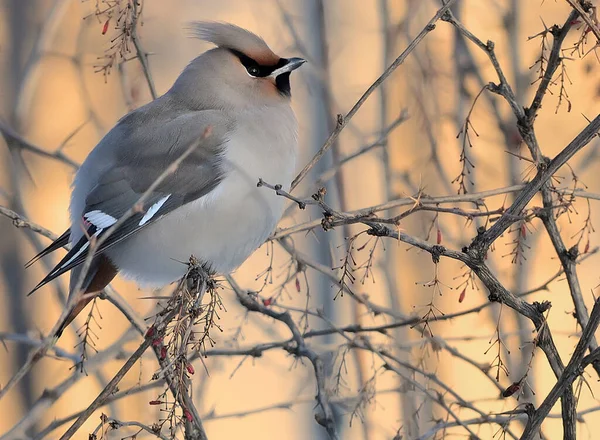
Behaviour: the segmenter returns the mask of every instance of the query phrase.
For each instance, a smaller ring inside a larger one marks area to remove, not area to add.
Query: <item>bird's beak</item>
[[[287,63],[283,66],[273,71],[270,76],[274,78],[284,73],[288,73],[298,68],[306,62],[306,60],[301,58],[294,57],[289,59]]]

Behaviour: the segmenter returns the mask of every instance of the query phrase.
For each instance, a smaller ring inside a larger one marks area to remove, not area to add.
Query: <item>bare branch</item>
[[[338,115],[336,127],[324,144],[311,160],[294,179],[291,184],[290,191],[293,191],[315,165],[331,147],[341,132],[346,126],[364,103],[375,90],[402,64],[411,52],[412,52],[428,33],[435,29],[435,24],[450,7],[454,4],[456,0],[448,0],[436,13],[428,23],[407,47],[373,84],[369,87],[352,108],[345,116]]]

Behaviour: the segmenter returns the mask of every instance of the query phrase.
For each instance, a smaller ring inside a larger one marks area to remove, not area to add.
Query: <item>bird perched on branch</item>
[[[275,54],[260,37],[231,24],[200,22],[191,26],[195,36],[218,46],[194,59],[183,71],[169,91],[154,101],[126,115],[112,128],[87,157],[75,176],[70,207],[71,228],[33,259],[30,264],[71,242],[71,249],[52,271],[35,287],[31,293],[66,272],[71,271],[69,296],[78,299],[57,333],[57,337],[95,295],[102,291],[118,272],[144,286],[161,287],[181,278],[187,270],[186,263],[192,255],[215,272],[229,273],[239,266],[273,231],[282,214],[283,200],[274,193],[256,187],[259,178],[289,186],[295,167],[297,136],[297,123],[290,105],[290,73],[306,61],[300,58],[282,58]]]

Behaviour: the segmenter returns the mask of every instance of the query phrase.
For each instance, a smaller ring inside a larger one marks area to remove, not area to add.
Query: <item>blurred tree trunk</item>
[[[4,100],[2,112],[9,125],[19,130],[22,121],[18,121],[13,111],[19,98],[18,93],[20,82],[24,75],[24,70],[32,39],[37,33],[39,26],[36,22],[36,8],[41,5],[34,1],[8,0],[4,6],[6,20],[8,43],[5,48],[7,67],[2,86]],[[25,304],[24,262],[22,254],[23,241],[21,234],[3,233],[0,237],[0,266],[5,292],[6,308],[9,321],[4,327],[18,333],[25,333],[31,328]],[[20,158],[11,156],[9,151],[2,149],[0,158],[5,178],[1,185],[7,194],[9,207],[18,212],[24,212],[20,192],[20,180],[22,172]],[[32,379],[30,375],[21,382],[17,391],[24,406],[29,408],[35,398]],[[26,361],[29,349],[26,345],[17,344],[13,346],[15,365],[22,365]],[[14,226],[5,218],[0,218],[0,230],[7,231]]]
[[[384,277],[385,289],[388,293],[389,306],[394,310],[403,314],[407,314],[405,308],[400,299],[403,293],[398,279],[403,276],[403,272],[399,257],[399,248],[395,246],[388,246],[381,264]],[[383,53],[381,70],[384,71],[394,60],[398,53],[395,25],[392,17],[398,15],[400,7],[396,4],[390,4],[389,0],[379,0],[380,22],[383,44]],[[392,83],[393,77],[379,86],[380,116],[379,129],[383,135],[392,121],[406,104],[402,99],[396,99],[399,95],[397,82]],[[403,423],[402,432],[409,438],[419,435],[419,427],[417,418],[416,393],[409,391],[410,386],[402,378],[398,376],[398,388],[407,390],[398,394]],[[386,136],[381,148],[381,157],[383,169],[383,178],[384,200],[389,201],[395,197],[394,184],[394,167],[390,157],[390,142]],[[408,341],[412,338],[407,327],[398,327],[393,330],[395,341]],[[410,351],[401,349],[395,353],[401,361],[410,362]],[[410,371],[403,369],[409,377]]]
[[[329,69],[325,27],[324,6],[322,0],[308,0],[303,2],[301,11],[305,23],[303,31],[305,47],[312,67],[310,74],[306,75],[307,87],[311,92],[312,98],[309,102],[309,120],[305,121],[305,126],[310,128],[306,133],[310,148],[309,157],[315,154],[321,147],[333,129],[333,118],[327,81],[329,74]],[[339,304],[332,302],[335,294],[332,289],[330,280],[320,274],[315,274],[311,283],[311,292],[313,303],[323,310],[325,316],[330,320],[335,322],[335,318]],[[311,246],[310,253],[315,260],[330,267],[335,267],[338,263],[332,260],[332,250],[331,243],[339,242],[338,238],[327,237],[319,240]],[[313,169],[306,181],[315,181],[317,177],[333,165],[333,147]],[[324,439],[328,438],[326,433],[320,426],[310,423],[314,428],[311,438]],[[341,419],[337,411],[335,413],[338,432],[342,432]],[[323,339],[324,344],[330,344],[336,336],[329,336]],[[336,202],[336,191],[330,191],[327,197]],[[331,356],[328,367],[331,374],[335,357]],[[328,235],[340,235],[338,231],[328,231]],[[318,189],[312,187],[308,189],[313,192]]]

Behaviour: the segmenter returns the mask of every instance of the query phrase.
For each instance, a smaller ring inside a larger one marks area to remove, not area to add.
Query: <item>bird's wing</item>
[[[65,246],[69,243],[70,235],[70,230],[68,229],[59,237],[48,246],[36,255],[26,263],[25,267],[29,267],[40,259],[56,250],[61,248]]]
[[[159,125],[152,123],[153,130],[144,130],[143,124],[132,124],[126,117],[119,124],[129,124],[132,128],[122,141],[127,144],[112,146],[113,163],[97,178],[97,182],[86,197],[84,210],[81,214],[81,224],[84,234],[52,271],[34,288],[30,294],[52,280],[86,261],[92,239],[98,240],[127,213],[127,217],[106,238],[95,251],[99,254],[176,209],[209,193],[216,188],[224,177],[224,168],[221,163],[223,150],[231,124],[222,113],[215,111],[202,111],[183,114]],[[185,159],[180,162],[174,172],[164,176],[165,170],[184,155]],[[142,196],[144,200],[141,206],[137,206]],[[163,179],[156,184],[162,174]]]

